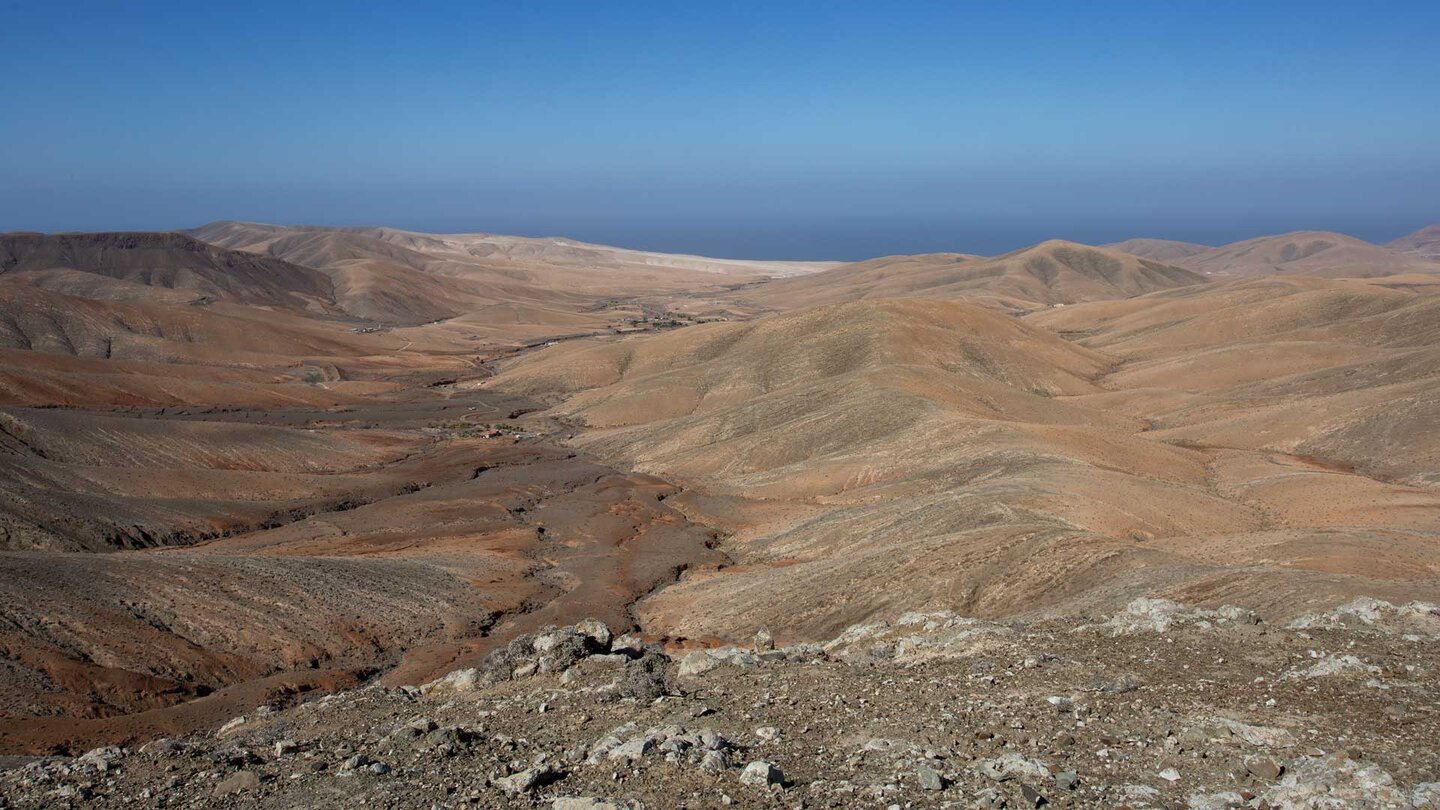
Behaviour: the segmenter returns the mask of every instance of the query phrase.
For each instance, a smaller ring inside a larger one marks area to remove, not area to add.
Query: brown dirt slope
[[[567,323],[592,330],[606,323],[592,314],[599,304],[612,299],[723,286],[759,280],[771,275],[795,275],[831,267],[831,263],[753,262],[670,255],[592,245],[559,238],[533,239],[483,234],[428,234],[385,228],[290,227],[240,222],[215,222],[190,231],[197,238],[230,248],[277,257],[323,271],[333,279],[341,305],[352,315],[390,323],[417,324],[463,315],[471,323],[497,319],[564,327]]]
[[[1122,298],[1147,292],[1202,282],[1203,278],[1190,271],[1135,256],[1059,240],[1052,240],[999,257],[982,258],[961,254],[934,254],[888,257],[848,265],[818,274],[775,281],[754,292],[750,297],[771,307],[788,309],[842,301],[900,297],[961,298],[1017,312],[1089,300]]]
[[[641,614],[652,629],[689,636],[734,636],[742,626],[770,625],[804,636],[822,635],[881,609],[946,604],[984,615],[1085,609],[1153,590],[1192,594],[1240,574],[1264,584],[1253,600],[1281,610],[1348,593],[1433,594],[1439,558],[1424,538],[1440,524],[1440,497],[1426,482],[1436,466],[1426,453],[1404,455],[1409,474],[1392,483],[1330,468],[1304,454],[1324,441],[1294,446],[1193,444],[1162,430],[1164,409],[1193,398],[1181,373],[1127,392],[1124,357],[1091,352],[1017,320],[962,303],[906,300],[851,303],[768,316],[750,323],[706,326],[622,343],[573,343],[519,358],[486,385],[525,393],[570,392],[550,413],[583,427],[573,442],[606,459],[675,481],[687,490],[675,500],[692,517],[735,533],[723,548],[738,564],[718,572],[696,572],[644,602]],[[1377,321],[1365,331],[1416,340],[1400,323],[1428,305],[1428,296],[1376,287],[1380,300],[1350,304]],[[1427,406],[1414,389],[1392,391],[1388,412],[1423,422]],[[1281,386],[1294,367],[1284,363],[1253,371],[1245,383]],[[1075,306],[1080,313],[1130,310],[1130,301]],[[1156,300],[1189,300],[1200,286],[1153,294]],[[1276,323],[1324,323],[1278,311]],[[1070,307],[1035,316],[1038,324],[1068,316]],[[1256,302],[1270,293],[1242,290],[1229,293]],[[1298,288],[1339,284],[1299,279]],[[1203,337],[1211,321],[1191,317]],[[1140,318],[1156,305],[1134,306]]]
[[[1440,447],[1431,428],[1440,418],[1435,391],[1440,377],[1440,295],[1375,280],[1326,280],[1289,277],[1217,284],[1150,295],[1124,302],[1098,303],[1035,315],[1031,321],[1072,335],[1085,345],[1119,356],[1124,364],[1106,380],[1105,405],[1147,416],[1158,436],[1171,441],[1317,456],[1376,477],[1426,487],[1440,482]]]
[[[1210,246],[1181,241],[1149,238],[1134,238],[1123,241],[1104,245],[1105,248],[1135,256],[1163,262],[1171,262],[1209,250]]]
[[[58,269],[79,271],[102,277],[94,282],[101,298],[111,297],[115,281],[167,290],[182,290],[194,298],[204,297],[268,306],[281,306],[302,309],[323,309],[334,301],[330,281],[320,272],[283,261],[218,248],[179,233],[96,233],[51,235],[15,233],[0,235],[0,275]],[[72,292],[80,285],[70,284]]]
[[[1283,273],[1335,278],[1351,277],[1360,278],[1412,273],[1440,273],[1440,263],[1419,256],[1402,253],[1341,234],[1330,232],[1302,231],[1272,236],[1261,237],[1215,248],[1176,260],[1177,264],[1208,275],[1229,276],[1250,276]]]
[[[1412,233],[1388,243],[1384,246],[1389,249],[1412,254],[1431,260],[1440,260],[1440,224],[1435,224],[1420,229]]]

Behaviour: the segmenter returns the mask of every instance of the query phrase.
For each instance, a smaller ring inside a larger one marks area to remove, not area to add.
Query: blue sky
[[[1054,236],[1095,243],[1144,234],[1214,243],[1299,228],[1335,229],[1380,242],[1440,219],[1440,3],[1212,2],[825,2],[183,3],[0,2],[0,230],[169,229],[219,219],[551,234],[640,247],[743,256],[842,258],[936,250],[998,252]]]

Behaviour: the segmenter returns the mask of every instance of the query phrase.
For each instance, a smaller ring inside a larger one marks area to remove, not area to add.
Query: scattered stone
[[[1402,807],[1410,797],[1396,787],[1392,775],[1377,766],[1358,763],[1341,752],[1325,757],[1306,757],[1293,762],[1280,783],[1262,794],[1263,800],[1276,807]]]
[[[1364,630],[1398,636],[1406,635],[1418,638],[1440,639],[1440,605],[1418,601],[1399,606],[1386,601],[1367,597],[1361,597],[1332,610],[1302,615],[1288,626],[1293,629]]]
[[[487,682],[479,669],[454,673],[418,689],[372,686],[296,703],[264,717],[252,710],[239,733],[157,741],[132,751],[106,746],[73,758],[53,756],[0,764],[0,807],[102,806],[183,807],[253,804],[281,807],[329,806],[340,793],[371,806],[622,808],[725,805],[718,787],[735,778],[753,792],[731,804],[783,803],[788,807],[1032,807],[1187,807],[1193,810],[1257,810],[1264,807],[1440,807],[1440,786],[1427,756],[1440,724],[1430,709],[1440,676],[1428,646],[1369,629],[1317,628],[1319,639],[1302,639],[1301,631],[1221,632],[1220,622],[1158,637],[1102,639],[1056,620],[999,628],[942,614],[918,613],[849,634],[854,641],[825,652],[811,645],[759,651],[726,647],[701,653],[723,671],[670,691],[626,690],[631,673],[657,685],[678,668],[656,648],[637,644],[637,655],[601,650],[599,627],[549,628],[537,634],[515,668],[535,666],[527,680]],[[1323,680],[1274,677],[1348,655],[1381,674]],[[785,794],[759,795],[787,782],[771,761],[806,761],[804,779]],[[586,654],[561,672],[540,673],[540,661],[579,642]],[[1105,684],[1144,678],[1145,689],[1107,691]],[[259,781],[217,798],[217,790],[231,790],[242,771]],[[564,795],[558,798],[543,785],[563,777]],[[1388,690],[1378,694],[1364,684],[1383,675]],[[748,742],[737,749],[721,731]]]
[[[1261,623],[1259,619],[1252,611],[1227,604],[1214,610],[1197,608],[1191,609],[1170,599],[1141,597],[1129,603],[1126,608],[1098,627],[1116,636],[1140,632],[1164,633],[1173,627],[1185,625],[1207,630],[1217,625],[1253,625]]]
[[[1379,673],[1381,669],[1366,663],[1354,655],[1347,654],[1343,655],[1327,655],[1322,657],[1314,664],[1308,667],[1292,669],[1283,675],[1281,679],[1314,678],[1338,676],[1350,674],[1362,675]]]
[[[920,613],[912,612],[901,615],[893,624],[882,621],[850,626],[835,639],[823,645],[822,650],[828,656],[852,663],[870,663],[885,661],[902,664],[916,664],[931,660],[970,657],[998,647],[1003,640],[1013,635],[1013,630],[1006,626],[965,617],[949,612]]]

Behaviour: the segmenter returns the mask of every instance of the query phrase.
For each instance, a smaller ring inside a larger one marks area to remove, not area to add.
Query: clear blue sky
[[[0,230],[169,229],[221,219],[563,235],[631,246],[749,256],[846,258],[935,250],[996,252],[1054,236],[1096,243],[1141,234],[1216,243],[1298,228],[1334,229],[1381,242],[1440,217],[1440,2],[747,2],[633,2],[181,3],[0,0]]]

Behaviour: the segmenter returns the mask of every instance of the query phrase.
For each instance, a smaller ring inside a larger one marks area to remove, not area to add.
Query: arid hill
[[[398,261],[428,263],[438,258],[466,261],[489,259],[521,266],[539,266],[549,268],[580,268],[598,275],[637,271],[673,270],[681,278],[689,278],[685,271],[746,277],[801,275],[835,267],[839,262],[817,262],[738,260],[651,252],[586,243],[559,237],[532,238],[479,233],[431,234],[384,227],[328,228],[309,226],[290,227],[221,220],[189,231],[199,239],[255,252],[285,253],[295,249],[293,245],[273,246],[288,238],[304,234],[349,235],[381,242],[398,248],[391,256]],[[311,260],[330,258],[322,254],[310,254]],[[366,248],[374,253],[377,249],[371,244]]]
[[[487,362],[530,342],[615,329],[642,330],[665,309],[622,299],[598,279],[578,290],[584,267],[491,268],[424,255],[367,236],[303,232],[282,234],[285,254],[316,269],[273,256],[214,247],[179,234],[15,236],[0,287],[0,595],[4,610],[0,751],[37,750],[206,728],[267,699],[354,684],[381,671],[401,679],[432,677],[542,623],[598,615],[622,625],[634,600],[717,555],[706,547],[715,534],[660,503],[673,490],[662,481],[621,472],[525,433],[517,419],[536,407],[524,398],[455,389],[457,378],[488,376]],[[454,308],[459,314],[438,323],[399,326],[367,320],[357,301],[415,315],[408,302]],[[345,268],[369,262],[397,271],[362,290]],[[717,280],[717,274],[681,269],[672,289],[688,295],[687,279]],[[475,279],[488,272],[496,283],[478,293]]]
[[[1222,405],[1194,394],[1185,369],[1130,388],[1130,353],[1110,350],[1102,326],[1083,333],[1102,353],[1079,352],[1043,331],[966,304],[912,300],[864,302],[772,315],[747,324],[713,325],[619,343],[574,343],[519,358],[485,385],[516,393],[570,392],[551,412],[577,425],[575,444],[605,459],[680,483],[687,491],[675,499],[691,518],[735,533],[724,549],[737,564],[714,573],[695,572],[641,604],[646,627],[688,637],[731,636],[760,624],[801,636],[822,635],[888,606],[962,604],[966,612],[993,616],[1102,607],[1137,591],[1246,600],[1282,612],[1333,599],[1353,589],[1409,595],[1428,593],[1440,558],[1421,538],[1440,527],[1440,494],[1433,491],[1436,460],[1428,449],[1401,454],[1364,420],[1384,411],[1403,419],[1408,433],[1433,416],[1422,396],[1434,355],[1422,331],[1391,337],[1414,348],[1376,351],[1338,339],[1322,358],[1340,368],[1371,356],[1410,369],[1405,380],[1378,394],[1347,394],[1336,384],[1299,378],[1289,357],[1266,366],[1267,353],[1245,343],[1244,313],[1218,342],[1240,347],[1216,367],[1243,381]],[[1327,432],[1304,443],[1270,442],[1252,426],[1244,443],[1194,439],[1255,405],[1258,385],[1284,424],[1303,428],[1307,393],[1338,396]],[[1361,344],[1426,321],[1435,296],[1377,287],[1359,292],[1354,329],[1368,331]],[[1157,306],[1118,301],[1047,310],[1033,317],[1040,326],[1131,308],[1143,314]],[[1296,302],[1313,327],[1321,330],[1326,303]],[[1152,294],[1156,300],[1192,300],[1203,285]],[[1355,562],[1357,548],[1374,548],[1386,564]],[[1229,294],[1257,303],[1275,292],[1241,290]],[[1170,423],[1176,404],[1198,406],[1187,419]],[[1346,448],[1370,443],[1378,452],[1362,459]],[[1275,329],[1304,317],[1280,310]],[[1197,350],[1218,350],[1201,330]],[[1205,330],[1210,321],[1190,316],[1190,328]],[[1155,338],[1168,345],[1182,342],[1179,334]]]
[[[1123,297],[1204,281],[1201,276],[1181,268],[1130,255],[1059,240],[1052,240],[998,257],[986,258],[962,254],[932,254],[886,257],[848,265],[818,274],[774,281],[755,291],[750,297],[773,308],[787,309],[857,300],[900,297],[955,298],[980,302],[1018,313],[1056,304]]]
[[[1335,278],[1352,277],[1361,278],[1411,273],[1440,273],[1440,263],[1376,245],[1338,233],[1315,231],[1302,231],[1274,236],[1260,237],[1215,248],[1176,260],[1182,266],[1211,276],[1250,276],[1283,273]]]
[[[481,278],[467,278],[440,272],[445,261],[358,232],[330,229],[281,227],[244,223],[213,223],[191,232],[198,238],[238,250],[281,258],[323,271],[333,282],[339,304],[351,315],[379,322],[410,325],[432,322],[491,307],[521,304],[540,314],[554,308],[560,318],[589,304],[589,300],[558,290],[541,288],[515,277],[499,273],[481,274]]]
[[[158,288],[158,300],[175,302],[182,293],[186,300],[211,299],[325,312],[334,301],[329,278],[314,270],[286,262],[218,248],[178,233],[108,233],[48,235],[24,233],[0,234],[0,281],[23,281],[35,286],[99,300],[147,298],[142,288]]]
[[[1102,247],[1135,256],[1163,262],[1174,262],[1179,259],[1198,254],[1212,249],[1210,246],[1187,242],[1173,240],[1146,238],[1134,238],[1125,241],[1107,244]]]
[[[1440,403],[1428,393],[1440,386],[1440,297],[1434,288],[1418,293],[1409,285],[1391,285],[1396,276],[1369,280],[1328,280],[1289,277],[1224,283],[1149,295],[1123,302],[1104,302],[1035,315],[1033,321],[1121,359],[1124,364],[1107,379],[1114,392],[1103,397],[1104,407],[1147,416],[1157,436],[1176,443],[1281,452],[1321,459],[1341,469],[1358,471],[1379,479],[1428,489],[1440,483],[1440,443],[1426,426],[1440,420]]]
[[[1414,254],[1423,258],[1440,261],[1440,224],[1435,224],[1423,228],[1386,244],[1387,248],[1404,253]]]
[[[197,238],[230,248],[277,257],[321,270],[333,279],[340,304],[352,315],[390,323],[417,324],[464,316],[458,324],[504,339],[506,331],[494,329],[494,323],[511,328],[508,336],[594,330],[607,324],[606,316],[595,312],[614,300],[722,288],[773,276],[802,274],[828,268],[828,263],[735,261],[660,254],[591,245],[564,239],[532,239],[481,234],[426,234],[386,228],[347,229],[279,226],[239,222],[215,222],[190,231]]]
[[[521,634],[591,616],[673,647],[747,638],[762,626],[791,641],[823,640],[876,617],[926,609],[1013,621],[1119,610],[1140,595],[1212,607],[1229,601],[1278,620],[1366,595],[1401,603],[1440,594],[1440,411],[1440,274],[1413,270],[1351,280],[1288,274],[1223,279],[1121,252],[1053,241],[992,259],[952,253],[893,257],[837,266],[674,257],[550,239],[214,223],[195,232],[223,248],[178,234],[8,235],[0,291],[0,683],[0,754],[69,750],[208,729],[260,705],[368,683],[413,684],[480,661]]]
[[[652,252],[592,244],[559,237],[531,238],[479,233],[433,234],[386,228],[361,228],[357,232],[430,255],[475,259],[494,259],[553,268],[578,268],[597,274],[621,274],[629,272],[675,271],[671,274],[685,279],[689,271],[749,278],[757,276],[780,277],[803,275],[836,267],[840,262],[739,260]]]

